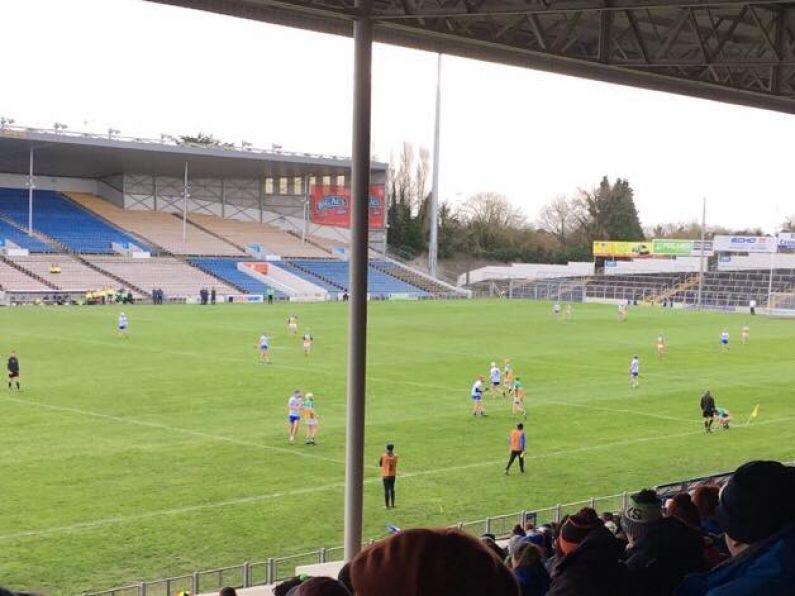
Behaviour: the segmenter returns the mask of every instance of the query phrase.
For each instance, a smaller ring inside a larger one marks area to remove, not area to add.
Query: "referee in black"
[[[11,351],[7,364],[8,376],[8,389],[12,391],[12,384],[15,384],[17,392],[20,390],[20,371],[19,362],[15,351]]]
[[[716,410],[716,406],[714,398],[709,390],[707,390],[700,400],[700,405],[704,421],[705,433],[712,433],[712,426]]]

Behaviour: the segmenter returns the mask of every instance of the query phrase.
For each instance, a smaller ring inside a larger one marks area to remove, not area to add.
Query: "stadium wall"
[[[540,264],[532,263],[515,263],[508,266],[487,266],[459,275],[457,282],[458,286],[489,280],[528,279],[542,279],[575,276],[589,276],[594,274],[594,262],[571,262],[565,265]]]
[[[121,176],[113,177],[106,179],[90,179],[67,177],[38,176],[34,177],[35,189],[40,190],[48,190],[60,192],[79,192],[97,195],[120,207],[124,204],[123,194],[120,189],[121,185]],[[27,189],[28,176],[22,174],[0,173],[0,187],[9,188],[18,188]],[[114,186],[118,183],[119,187]]]
[[[718,271],[724,271],[751,270],[769,270],[771,263],[771,254],[755,253],[746,256],[728,255],[720,255],[718,262]],[[781,253],[776,253],[773,258],[774,267],[780,269],[795,269],[795,254]]]

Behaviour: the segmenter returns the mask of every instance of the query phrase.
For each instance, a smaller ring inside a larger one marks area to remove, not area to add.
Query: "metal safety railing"
[[[296,567],[343,560],[343,546],[321,548],[303,553],[201,571],[98,591],[83,592],[83,596],[175,596],[184,592],[194,595],[199,593],[216,592],[223,586],[246,587],[272,584],[294,576]],[[503,538],[509,536],[516,524],[525,525],[528,521],[537,525],[561,521],[565,515],[575,512],[586,505],[601,511],[619,511],[624,507],[628,492],[539,509],[527,510],[469,521],[461,521],[449,526],[476,536],[488,533]],[[362,544],[366,546],[373,543],[374,538]]]

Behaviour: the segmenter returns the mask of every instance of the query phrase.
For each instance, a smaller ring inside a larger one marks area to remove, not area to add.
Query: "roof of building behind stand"
[[[0,131],[0,173],[27,174],[29,170],[29,151],[34,148],[34,176],[58,176],[96,179],[127,173],[142,173],[181,178],[184,173],[185,161],[189,162],[190,178],[244,178],[343,175],[350,171],[350,158],[337,156],[237,148],[206,147],[195,145],[181,145],[151,140],[101,136],[88,134],[5,126]],[[373,171],[385,171],[388,165],[373,162]]]
[[[376,41],[650,89],[787,112],[795,114],[795,2],[730,0],[511,0],[374,0],[372,14]],[[350,35],[356,12],[353,0],[148,0],[158,2],[340,35]]]

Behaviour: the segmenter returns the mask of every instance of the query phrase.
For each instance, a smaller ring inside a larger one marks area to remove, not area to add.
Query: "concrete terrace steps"
[[[226,238],[205,226],[195,220],[194,216],[188,215],[186,219],[187,223],[195,227],[229,245],[245,254],[246,252],[246,248]],[[177,213],[172,213],[172,215],[182,221],[182,216]]]
[[[0,262],[4,263],[27,277],[32,279],[42,284],[48,288],[54,290],[59,290],[59,288],[55,285],[39,275],[15,262],[10,260],[5,257],[0,257]],[[5,288],[9,289],[13,290],[13,288]]]
[[[86,266],[102,274],[115,280],[120,283],[123,288],[132,290],[142,297],[151,297],[151,292],[146,291],[129,281],[120,277],[109,271],[105,270],[84,258],[78,255],[74,255],[76,259],[83,263]]]

